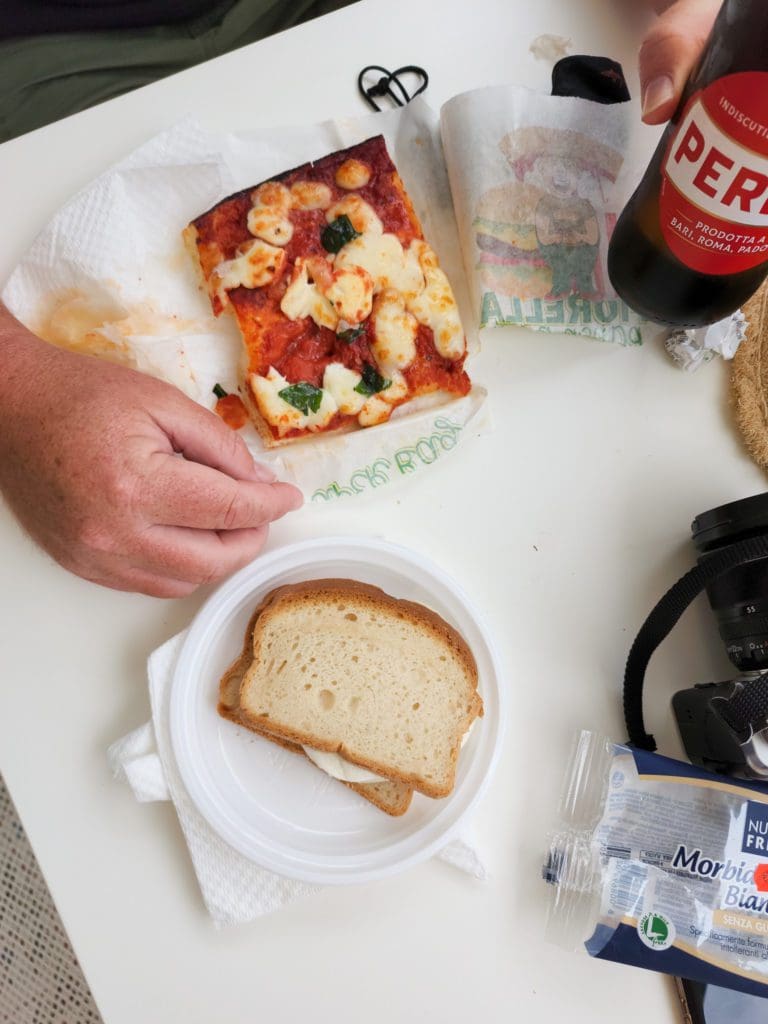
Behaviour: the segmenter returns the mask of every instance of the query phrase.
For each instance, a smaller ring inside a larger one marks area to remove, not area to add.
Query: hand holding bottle
[[[656,0],[653,4],[659,15],[643,42],[639,54],[643,120],[649,124],[661,124],[667,121],[674,113],[686,82],[703,51],[721,4],[721,0]]]
[[[717,322],[733,313],[756,291],[768,273],[768,4],[763,0],[724,0],[698,60],[697,57],[716,0],[679,0],[666,7],[640,50],[645,120],[655,123],[671,118],[642,181],[619,218],[608,249],[608,270],[614,289],[636,312],[660,323],[685,327],[698,327]]]

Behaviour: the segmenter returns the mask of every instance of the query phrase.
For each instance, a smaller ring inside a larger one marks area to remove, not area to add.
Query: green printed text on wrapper
[[[642,345],[643,335],[636,316],[623,301],[616,299],[593,300],[571,295],[564,298],[549,299],[535,298],[527,300],[484,292],[482,299],[480,327],[515,326],[526,327],[549,333],[560,333],[568,335],[582,335],[626,346]]]
[[[326,502],[339,498],[358,495],[391,482],[395,479],[411,475],[423,467],[433,463],[444,454],[456,447],[464,425],[444,415],[435,417],[430,431],[415,438],[411,444],[399,446],[390,457],[381,457],[353,471],[344,482],[333,481],[324,487],[317,488],[312,495],[312,501]]]

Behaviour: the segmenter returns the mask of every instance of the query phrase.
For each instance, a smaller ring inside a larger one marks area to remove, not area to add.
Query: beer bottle
[[[737,309],[757,289],[768,272],[768,0],[725,0],[701,59],[688,82],[676,114],[667,127],[643,179],[618,220],[608,249],[608,273],[616,291],[632,308],[649,319],[670,325],[699,326],[716,322]]]

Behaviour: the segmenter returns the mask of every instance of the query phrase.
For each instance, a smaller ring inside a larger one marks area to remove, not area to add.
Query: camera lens
[[[768,667],[768,557],[742,562],[706,586],[709,602],[716,616],[720,633],[731,661],[742,671],[765,671]],[[768,492],[724,505],[699,515],[694,520],[691,528],[694,543],[699,553],[698,562],[703,565],[713,553],[747,538],[768,534]]]

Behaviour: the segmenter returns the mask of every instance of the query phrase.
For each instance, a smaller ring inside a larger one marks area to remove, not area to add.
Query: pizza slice
[[[240,390],[250,415],[268,446],[319,433],[385,423],[397,406],[435,390],[456,396],[467,394],[471,385],[464,368],[466,341],[451,287],[424,235],[405,189],[380,136],[295,169],[224,199],[185,228],[185,242],[198,263],[215,315],[227,309],[235,315],[244,343]]]

